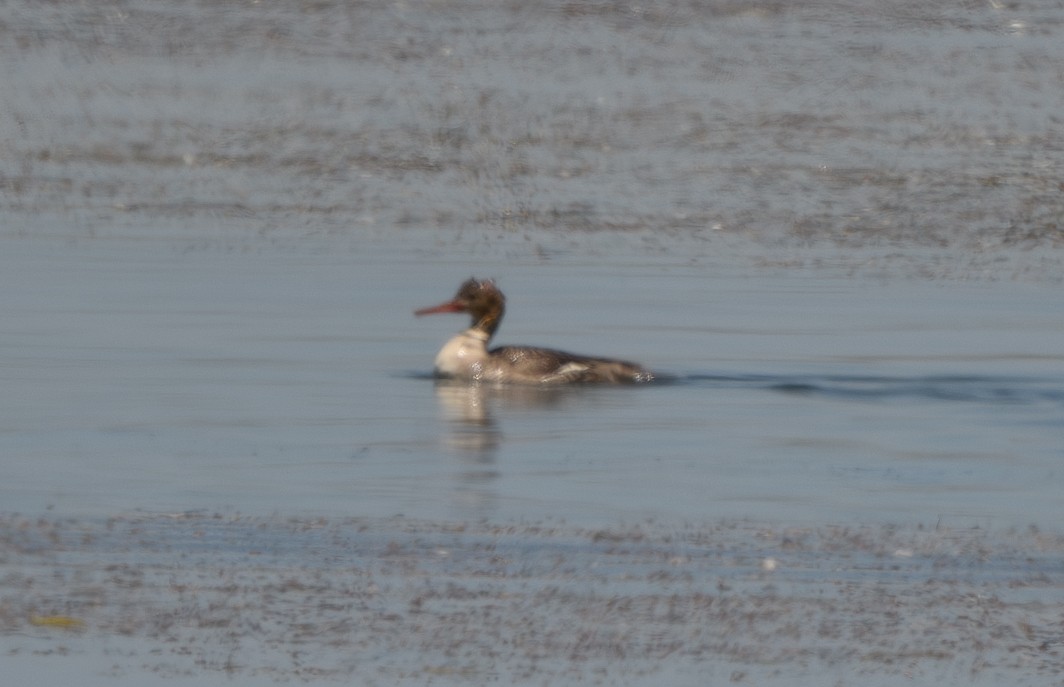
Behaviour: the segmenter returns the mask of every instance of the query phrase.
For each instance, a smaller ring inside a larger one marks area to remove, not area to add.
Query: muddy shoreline
[[[187,245],[253,249],[262,242],[357,241],[422,229],[439,235],[444,249],[454,230],[472,232],[489,243],[528,233],[536,238],[518,254],[544,256],[599,244],[604,233],[641,235],[646,253],[681,237],[688,258],[727,255],[743,263],[791,268],[841,264],[856,272],[943,278],[1008,278],[1060,281],[1062,233],[1059,36],[1064,16],[1050,3],[904,3],[886,8],[870,3],[655,3],[648,5],[485,3],[449,0],[428,5],[335,2],[178,6],[158,0],[121,0],[98,6],[26,4],[0,28],[6,112],[0,130],[7,168],[0,171],[7,236],[77,240],[166,237]]]
[[[64,655],[113,654],[125,645],[124,657],[100,676],[219,677],[435,684],[542,683],[692,684],[710,674],[737,684],[766,684],[786,677],[789,684],[854,684],[905,678],[975,684],[1005,679],[1013,684],[1048,684],[1064,670],[1064,638],[1058,622],[1064,609],[1064,536],[1036,530],[990,532],[976,528],[868,526],[797,527],[748,522],[669,525],[654,522],[580,529],[561,523],[433,523],[408,520],[247,518],[234,515],[125,515],[104,520],[9,516],[0,519],[0,629],[5,637],[5,655],[14,659],[64,647]]]

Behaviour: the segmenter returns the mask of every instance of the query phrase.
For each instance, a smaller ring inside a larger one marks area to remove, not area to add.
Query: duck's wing
[[[654,375],[637,364],[621,360],[587,357],[553,349],[518,346],[504,346],[492,350],[488,355],[502,367],[507,367],[507,377],[517,381],[547,384],[582,383],[635,383],[652,381]]]

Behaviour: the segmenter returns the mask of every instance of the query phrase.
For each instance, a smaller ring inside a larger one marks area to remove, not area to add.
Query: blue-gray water
[[[890,684],[902,678],[933,683],[1040,684],[1059,671],[1060,526],[1064,505],[1064,133],[1064,10],[1055,2],[479,2],[188,3],[123,0],[97,3],[9,3],[0,22],[0,507],[3,514],[0,626],[8,669],[42,683],[69,673],[106,680],[181,676],[207,685],[220,676],[424,683],[704,682]],[[499,389],[438,386],[428,376],[436,350],[463,318],[414,319],[412,310],[444,300],[469,275],[497,277],[510,305],[498,339],[638,360],[669,380],[640,388]],[[276,634],[236,626],[237,607],[200,621],[208,594],[201,563],[234,580],[255,569],[281,588],[246,585],[242,602],[277,620]],[[668,597],[749,617],[779,588],[778,625],[736,626],[728,637],[693,643],[709,616],[653,612]],[[416,627],[452,629],[457,621],[479,657],[457,660],[450,647],[418,639]],[[484,592],[497,593],[498,635],[461,614]],[[330,631],[309,642],[318,664],[292,643],[311,604]],[[479,558],[502,531],[518,540],[504,557],[535,556],[525,567]],[[263,539],[234,535],[207,555],[189,541],[259,522]],[[85,623],[70,663],[55,656],[72,639],[40,619],[70,617]],[[276,605],[331,571],[336,582],[292,605]],[[354,588],[372,600],[338,620],[330,615]],[[525,585],[556,584],[573,602],[546,603]],[[126,584],[124,568],[154,570],[160,583]],[[445,601],[421,588],[423,578],[449,580]],[[714,541],[748,522],[720,561]],[[318,526],[337,532],[333,546],[303,537]],[[344,630],[381,624],[389,643]],[[517,588],[486,590],[491,566]],[[644,542],[661,569],[646,570],[633,542]],[[284,560],[259,555],[301,551],[308,569]],[[874,602],[884,585],[897,593],[888,609]],[[170,560],[156,559],[157,541],[173,541]],[[837,593],[837,608],[802,603]],[[562,644],[530,642],[525,626]]]
[[[107,515],[115,511],[211,511],[512,520],[553,516],[581,524],[655,517],[688,520],[747,517],[804,522],[896,521],[934,523],[943,519],[1004,526],[1055,523],[1064,519],[1062,452],[1064,445],[1061,302],[1056,285],[1004,282],[889,281],[805,271],[693,266],[675,258],[649,258],[636,265],[602,249],[593,257],[491,260],[511,307],[498,339],[634,358],[675,379],[637,388],[505,389],[438,386],[428,377],[437,346],[468,321],[462,316],[414,319],[412,308],[444,299],[478,263],[461,256],[420,257],[401,240],[334,252],[179,250],[165,244],[109,241],[51,245],[25,240],[11,241],[3,256],[5,391],[0,419],[7,475],[1,488],[9,511]]]

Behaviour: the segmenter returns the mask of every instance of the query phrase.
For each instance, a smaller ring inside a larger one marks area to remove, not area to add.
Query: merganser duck
[[[520,346],[504,346],[488,350],[487,346],[498,327],[505,312],[505,297],[492,280],[479,281],[473,277],[462,284],[454,298],[439,305],[414,311],[416,316],[440,313],[468,312],[472,319],[471,326],[447,342],[435,358],[435,373],[437,377],[474,381],[522,384],[609,383],[615,384],[648,382],[654,380],[654,374],[636,364],[619,360],[588,357],[550,349]]]

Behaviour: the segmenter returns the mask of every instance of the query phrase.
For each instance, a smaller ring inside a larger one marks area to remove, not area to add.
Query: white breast
[[[486,346],[488,338],[486,334],[478,330],[470,329],[455,336],[442,347],[435,360],[436,375],[465,379],[480,379],[483,373],[488,356]]]

